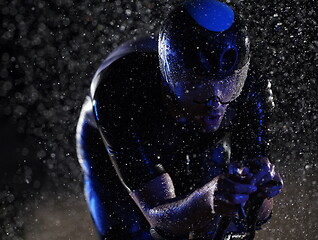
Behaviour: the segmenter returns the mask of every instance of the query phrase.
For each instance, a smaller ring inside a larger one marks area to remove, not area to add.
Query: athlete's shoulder
[[[110,54],[96,74],[93,81],[91,91],[91,97],[95,116],[97,123],[102,125],[108,129],[118,129],[115,131],[126,131],[128,121],[134,118],[134,122],[130,125],[135,127],[143,124],[146,115],[152,113],[161,106],[161,77],[159,67],[158,54],[156,48],[150,43],[154,43],[155,39],[143,39],[135,42],[127,43],[120,47]],[[118,128],[114,127],[116,124]]]
[[[145,36],[146,37],[140,37],[126,42],[118,47],[110,53],[97,70],[92,81],[90,89],[90,93],[92,98],[94,98],[95,93],[101,82],[106,78],[108,78],[107,81],[114,81],[121,80],[125,80],[122,78],[130,78],[133,73],[142,68],[147,69],[157,66],[152,60],[153,59],[157,60],[157,38]],[[108,76],[112,75],[111,78]],[[151,66],[144,66],[149,65]]]

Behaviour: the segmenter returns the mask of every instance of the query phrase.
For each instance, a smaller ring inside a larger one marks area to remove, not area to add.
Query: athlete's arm
[[[272,211],[274,202],[273,197],[277,196],[280,193],[283,186],[283,181],[279,173],[275,170],[275,166],[271,163],[267,157],[263,157],[255,160],[251,160],[255,166],[257,164],[257,170],[251,180],[251,183],[257,187],[257,192],[258,196],[264,199],[263,205],[260,208],[258,221],[261,222],[269,218]]]
[[[144,185],[141,189],[133,191],[130,194],[143,213],[151,226],[159,230],[167,236],[180,236],[191,231],[197,231],[204,228],[214,219],[216,215],[233,215],[237,210],[238,205],[247,202],[249,194],[256,190],[251,184],[242,184],[231,180],[223,176],[219,176],[214,179],[185,197],[176,197],[172,180],[167,172],[161,176],[156,178]]]

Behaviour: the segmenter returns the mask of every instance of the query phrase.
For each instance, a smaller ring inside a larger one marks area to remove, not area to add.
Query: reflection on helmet
[[[182,4],[173,11],[170,14],[163,24],[159,36],[159,58],[161,70],[163,78],[170,88],[173,93],[179,98],[184,92],[189,91],[193,88],[204,85],[207,88],[218,89],[218,99],[223,103],[227,103],[236,99],[240,94],[246,78],[249,65],[249,40],[246,28],[242,23],[240,16],[233,11],[227,4],[214,0],[191,0]]]

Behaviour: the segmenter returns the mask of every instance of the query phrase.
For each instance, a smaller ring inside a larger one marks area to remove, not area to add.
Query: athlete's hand
[[[265,157],[263,158],[254,159],[247,161],[247,165],[249,166],[252,171],[253,175],[250,183],[258,188],[257,194],[261,197],[266,198],[270,198],[274,197],[280,193],[283,186],[283,181],[279,173],[275,171],[275,167],[274,164],[270,163],[269,159]]]
[[[216,214],[221,215],[233,215],[237,213],[239,208],[244,205],[249,198],[249,195],[257,191],[257,187],[251,183],[251,176],[248,168],[243,168],[240,173],[240,177],[236,172],[226,175],[228,176],[221,175],[217,177],[217,189],[214,194],[214,207]]]

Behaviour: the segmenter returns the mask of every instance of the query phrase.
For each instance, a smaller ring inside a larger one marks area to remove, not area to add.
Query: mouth
[[[218,125],[222,116],[220,115],[207,115],[209,116],[205,116],[201,117],[201,119],[204,125],[207,126],[214,126]]]

